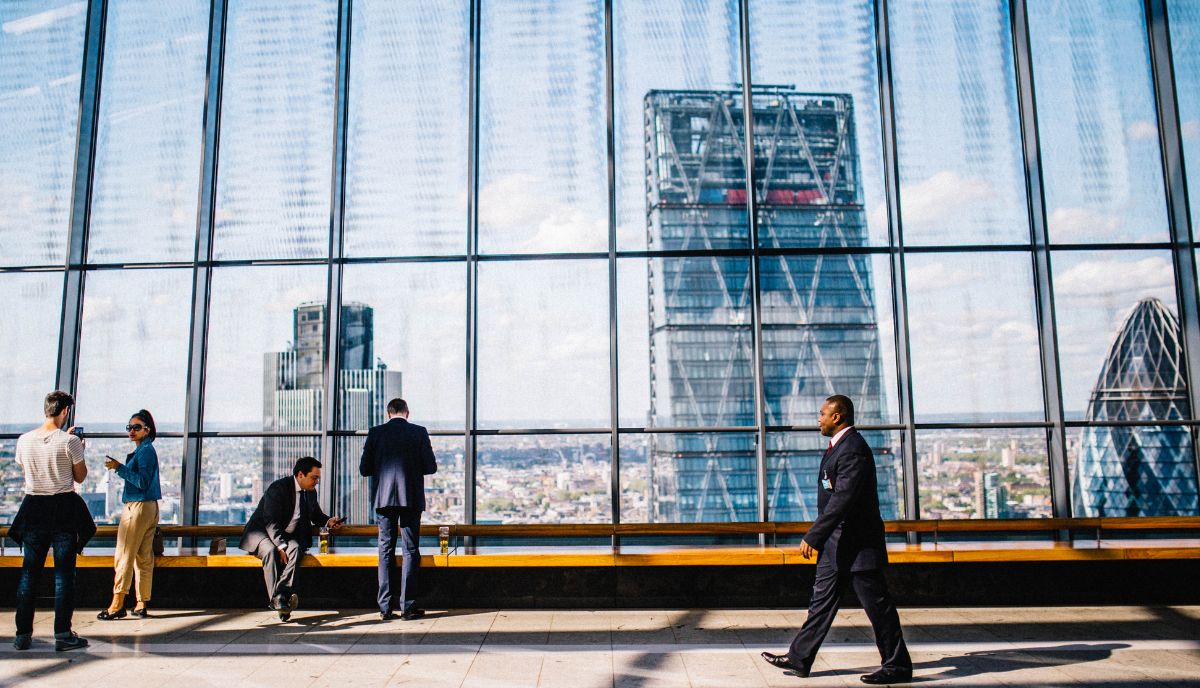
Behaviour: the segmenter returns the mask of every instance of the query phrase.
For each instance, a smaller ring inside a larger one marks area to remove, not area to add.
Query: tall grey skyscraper
[[[292,347],[288,351],[267,353],[264,357],[264,391],[263,430],[273,432],[319,432],[322,428],[322,403],[324,379],[326,308],[323,303],[301,304],[294,311]],[[365,304],[349,303],[342,306],[341,323],[341,366],[338,383],[338,415],[340,428],[359,428],[383,422],[387,401],[401,395],[401,372],[388,370],[384,362],[375,360],[373,346],[373,309]],[[268,437],[263,440],[263,485],[289,474],[296,459],[312,452],[312,440],[305,438]],[[359,479],[356,470],[336,471],[338,493],[349,497],[338,502],[345,507],[342,515],[351,523],[370,523],[369,496],[353,488]],[[350,442],[341,442],[339,454],[346,458]]]
[[[1190,418],[1180,326],[1173,313],[1156,297],[1141,300],[1122,326],[1102,368],[1090,400],[1087,421],[1142,421],[1146,426],[1091,426],[1084,429],[1074,474],[1074,515],[1086,517],[1161,516],[1193,516],[1198,514],[1197,469],[1188,427],[1153,424],[1157,420],[1176,421]]]
[[[777,425],[791,418],[813,423],[824,398],[838,392],[855,399],[860,423],[881,422],[884,403],[875,299],[869,259],[861,254],[763,256],[759,262],[767,423]],[[724,427],[756,425],[750,258],[710,255],[649,260],[651,425]],[[855,248],[866,244],[866,220],[861,199],[851,97],[838,94],[807,94],[771,88],[755,95],[756,139],[754,161],[758,183],[760,240],[764,247]],[[650,91],[645,99],[648,246],[653,250],[727,250],[748,248],[742,96],[741,91]],[[651,455],[653,520],[706,521],[756,520],[755,438],[747,433],[654,434]],[[811,436],[780,432],[768,448],[770,517],[777,520],[810,520],[816,517],[816,474],[824,445]],[[885,433],[866,433],[878,453],[880,505],[886,519],[898,515],[894,459]]]

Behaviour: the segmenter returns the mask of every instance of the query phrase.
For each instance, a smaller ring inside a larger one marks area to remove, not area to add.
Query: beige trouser
[[[157,501],[125,502],[123,512],[119,522],[115,555],[115,571],[114,594],[127,594],[130,589],[132,579],[136,569],[137,579],[136,599],[142,602],[148,602],[151,598],[154,557],[152,549],[154,532],[158,523],[159,506]]]

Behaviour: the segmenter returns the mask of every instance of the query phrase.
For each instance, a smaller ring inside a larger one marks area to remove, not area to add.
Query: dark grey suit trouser
[[[294,586],[300,558],[302,554],[299,543],[293,540],[288,540],[285,549],[288,558],[287,563],[283,564],[277,548],[268,538],[263,538],[256,548],[255,555],[262,560],[264,576],[269,603],[273,603],[280,597],[286,599],[291,593]]]
[[[911,671],[912,662],[903,638],[898,612],[888,592],[882,570],[876,569],[855,572],[839,571],[833,563],[823,566],[819,559],[807,618],[792,642],[788,653],[789,661],[807,671],[811,669],[819,648],[829,631],[840,605],[842,595],[847,584],[852,586],[871,623],[883,667]]]
[[[406,612],[415,608],[415,601],[420,569],[420,556],[419,545],[421,509],[402,507],[386,507],[377,510],[379,566],[378,571],[378,605],[381,612]],[[401,574],[397,582],[395,556],[398,533],[402,550],[402,563]]]

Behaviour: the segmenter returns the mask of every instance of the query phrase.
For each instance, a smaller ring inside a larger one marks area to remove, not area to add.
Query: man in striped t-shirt
[[[55,649],[61,651],[86,647],[89,643],[71,630],[74,601],[76,555],[82,545],[78,519],[85,518],[90,525],[90,516],[80,517],[79,507],[84,503],[74,490],[74,483],[82,483],[87,474],[83,441],[70,429],[62,431],[75,400],[67,392],[55,391],[46,396],[44,408],[46,420],[40,427],[22,435],[17,442],[15,456],[24,473],[26,494],[9,534],[24,546],[23,567],[17,591],[14,647],[18,650],[29,649],[32,639],[34,608],[34,591],[48,552],[53,549],[56,579],[55,618]]]

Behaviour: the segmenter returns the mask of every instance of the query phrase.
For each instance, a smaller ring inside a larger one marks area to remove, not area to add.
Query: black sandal
[[[114,620],[124,618],[127,614],[127,610],[123,607],[114,613],[110,613],[107,609],[101,610],[97,615],[97,619],[102,620]]]

